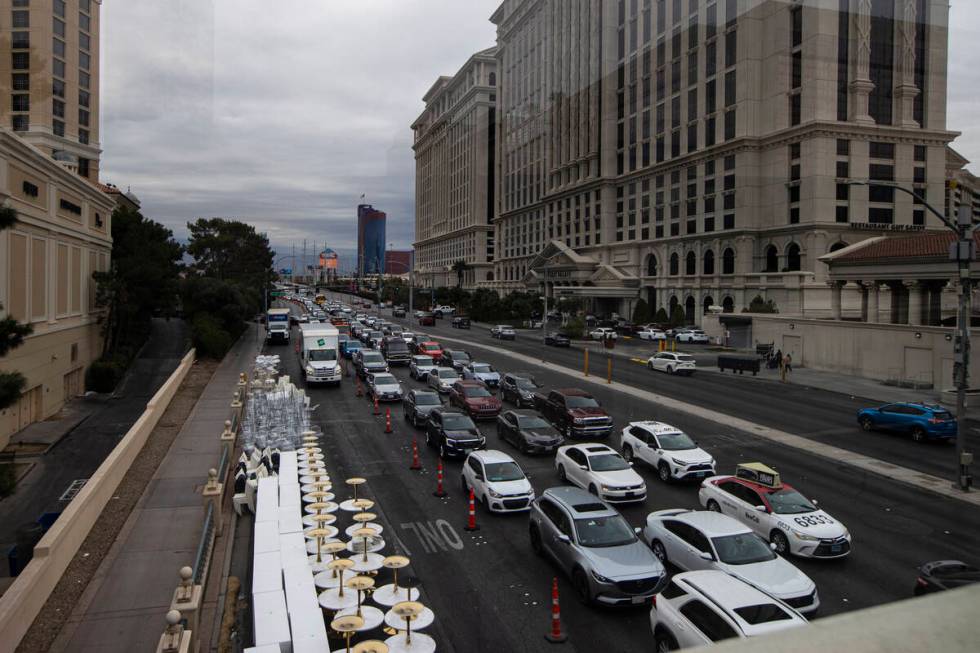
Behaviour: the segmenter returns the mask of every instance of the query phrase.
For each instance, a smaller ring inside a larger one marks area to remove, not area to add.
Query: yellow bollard
[[[610,353],[607,360],[607,384],[611,384],[612,368],[612,359]]]
[[[671,341],[671,350],[672,352],[676,352],[676,338]]]
[[[585,348],[584,351],[584,376],[587,377],[589,376],[589,349]]]

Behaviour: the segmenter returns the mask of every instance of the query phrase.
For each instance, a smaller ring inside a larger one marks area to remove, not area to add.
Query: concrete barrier
[[[193,348],[148,403],[145,410],[34,548],[34,557],[0,599],[0,653],[13,652],[35,619],[81,545],[144,445],[170,403],[195,360],[195,352]]]

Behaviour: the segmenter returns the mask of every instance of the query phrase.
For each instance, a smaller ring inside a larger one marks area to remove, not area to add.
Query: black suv
[[[407,344],[402,337],[393,335],[385,338],[382,343],[381,350],[389,365],[408,365],[411,359],[411,354]]]
[[[567,335],[561,332],[550,332],[544,338],[544,344],[546,345],[560,347],[570,347],[570,341]]]
[[[463,368],[471,362],[471,357],[468,352],[461,350],[444,350],[440,362],[440,366],[450,367],[454,368],[457,372],[461,372]]]
[[[534,407],[534,395],[541,387],[533,378],[530,374],[514,373],[508,373],[503,376],[500,384],[502,401],[509,401],[515,404],[519,407]]]
[[[452,318],[451,325],[453,328],[466,329],[470,329],[471,325],[471,321],[468,317],[459,316]]]
[[[396,318],[406,318],[406,311],[404,307],[396,307],[393,311],[392,315]]]
[[[354,354],[354,364],[357,375],[362,379],[366,378],[367,373],[389,372],[388,365],[383,356],[380,352],[372,350],[366,350],[362,349]]]
[[[437,448],[441,458],[455,457],[464,458],[472,451],[486,448],[486,440],[470,417],[459,411],[440,408],[435,408],[429,412],[428,421],[426,428],[426,442],[429,446]]]

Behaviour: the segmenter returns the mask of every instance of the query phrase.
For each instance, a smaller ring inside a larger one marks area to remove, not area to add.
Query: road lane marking
[[[602,387],[725,426],[746,432],[768,440],[824,458],[836,464],[846,465],[925,491],[980,506],[980,492],[965,493],[953,488],[950,480],[882,461],[878,459],[777,429],[768,427],[731,415],[617,382],[607,383],[604,376],[582,376],[580,370],[542,360],[533,364],[554,372],[572,376],[582,383]],[[450,337],[441,337],[440,340],[476,347],[526,363],[527,356],[489,345]],[[887,473],[883,472],[881,465],[890,465]]]
[[[451,549],[458,551],[464,549],[464,543],[451,524],[442,518],[434,522],[428,521],[405,522],[400,524],[401,529],[413,531],[427,554],[442,552],[447,552]]]

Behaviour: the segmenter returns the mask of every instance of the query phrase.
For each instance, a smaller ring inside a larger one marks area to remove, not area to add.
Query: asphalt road
[[[413,560],[412,572],[423,582],[424,600],[437,613],[437,625],[430,632],[446,651],[551,651],[543,636],[549,626],[550,582],[557,571],[550,561],[534,556],[527,541],[527,515],[493,516],[478,507],[479,532],[464,532],[467,502],[459,488],[461,462],[446,463],[447,499],[434,498],[436,455],[403,419],[400,404],[390,404],[395,433],[384,435],[384,416],[373,416],[369,401],[355,397],[353,379],[346,379],[340,388],[309,388],[317,419],[326,434],[327,465],[338,480],[355,474],[369,479],[361,494],[377,499],[391,549],[402,547]],[[684,429],[718,460],[719,471],[733,470],[736,463],[759,460],[779,468],[783,476],[846,525],[853,535],[854,551],[847,559],[835,561],[792,560],[817,583],[822,603],[820,617],[911,597],[917,564],[946,557],[976,561],[980,535],[980,515],[970,506],[806,455],[741,432],[600,388],[593,392],[619,423],[654,417]],[[567,578],[559,576],[563,623],[570,637],[565,650],[639,651],[653,649],[647,610],[590,608],[577,603]],[[621,510],[634,526],[643,526],[647,513],[664,508],[699,508],[695,484],[664,485],[649,468],[637,467],[648,483],[649,495],[644,503]],[[498,439],[494,423],[481,423],[490,448],[500,448],[516,458],[538,491],[560,484],[551,457],[526,457]],[[532,372],[548,387],[575,385],[573,377],[539,368],[531,357],[519,367]],[[811,433],[828,428],[817,424],[797,404],[790,415]],[[302,385],[292,347],[279,349],[287,371]],[[424,471],[409,471],[412,437],[418,437]],[[758,388],[747,405],[758,408],[773,400],[772,394]],[[514,367],[511,358],[486,354],[487,361],[505,371]],[[394,368],[405,389],[421,386],[408,377],[407,368]],[[334,489],[342,499],[347,489],[338,481]],[[609,442],[618,447],[617,434]]]
[[[68,504],[62,497],[73,481],[89,478],[145,409],[147,402],[176,368],[188,347],[188,329],[182,320],[153,319],[149,339],[112,396],[82,397],[75,400],[97,404],[91,415],[73,429],[41,457],[17,486],[15,494],[0,503],[0,550],[4,555],[15,542],[18,529],[33,524],[44,512],[61,512]],[[7,564],[2,564],[0,570],[7,575]]]

